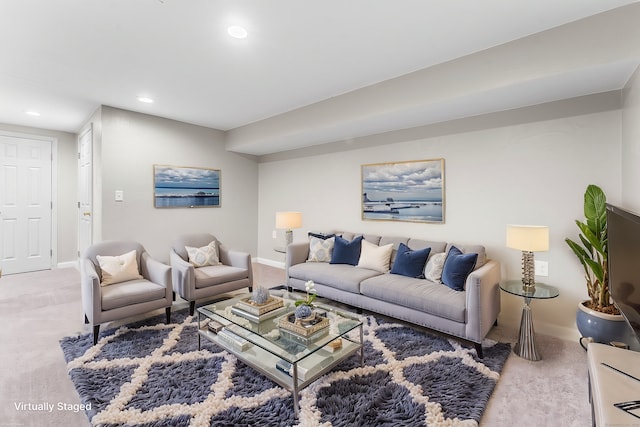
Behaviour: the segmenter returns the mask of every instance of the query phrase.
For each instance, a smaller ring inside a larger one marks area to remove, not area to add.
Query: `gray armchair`
[[[176,239],[170,251],[170,259],[172,270],[172,279],[174,292],[190,303],[190,315],[194,314],[196,301],[247,287],[252,291],[253,279],[251,256],[247,253],[230,250],[222,245],[213,235],[204,233],[183,235]],[[199,248],[207,246],[215,240],[220,264],[195,267],[189,260],[189,256],[186,247]]]
[[[92,245],[86,251],[81,260],[81,277],[82,301],[85,318],[85,323],[90,323],[93,327],[94,346],[97,342],[101,324],[148,312],[161,308],[165,308],[167,323],[170,323],[171,307],[173,302],[171,285],[171,267],[151,258],[142,245],[132,241],[107,241]],[[123,281],[117,281],[113,284],[101,285],[104,278],[110,277],[101,270],[97,256],[107,256],[111,257],[120,256],[135,249],[139,276]]]

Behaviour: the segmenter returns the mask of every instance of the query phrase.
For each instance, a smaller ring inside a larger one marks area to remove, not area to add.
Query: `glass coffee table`
[[[315,311],[329,319],[329,327],[306,338],[282,329],[277,325],[280,319],[295,311],[294,301],[304,298],[304,295],[285,292],[279,298],[283,299],[284,307],[271,317],[251,320],[238,314],[234,309],[240,301],[249,298],[250,293],[198,308],[198,348],[200,349],[202,338],[217,343],[247,365],[269,378],[292,393],[296,418],[299,411],[299,391],[313,382],[353,354],[360,352],[360,365],[364,366],[363,328],[362,323],[357,315],[326,303],[314,303]]]

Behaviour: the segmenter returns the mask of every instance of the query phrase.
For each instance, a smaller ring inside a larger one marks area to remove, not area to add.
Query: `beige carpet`
[[[84,325],[80,299],[80,275],[74,268],[45,271],[0,277],[0,321],[3,326],[0,330],[0,426],[90,426],[83,411],[74,412],[75,406],[81,402],[68,377],[58,340],[67,335],[90,332],[90,328]],[[538,334],[539,349],[544,359],[539,362],[529,362],[512,354],[509,358],[480,425],[491,427],[545,427],[591,426],[590,407],[588,401],[586,355],[578,344]],[[284,271],[255,263],[254,268],[255,282],[271,288],[284,282]],[[492,330],[490,338],[506,342],[514,342],[516,334],[515,325],[499,325]],[[44,403],[54,406],[51,412],[27,407]],[[186,307],[186,302],[175,302],[177,307]]]

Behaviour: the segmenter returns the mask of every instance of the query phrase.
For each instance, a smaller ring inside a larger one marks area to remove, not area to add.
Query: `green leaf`
[[[579,260],[583,265],[585,264],[584,260],[590,257],[588,253],[584,250],[582,246],[568,238],[566,238],[565,241],[568,245],[573,251]]]
[[[592,233],[599,236],[604,232],[606,233],[606,197],[602,189],[595,185],[589,185],[584,195],[584,214],[587,220],[587,224]]]
[[[591,269],[596,279],[600,282],[604,282],[604,270],[601,264],[597,262],[590,259],[586,259],[585,261],[587,264]]]

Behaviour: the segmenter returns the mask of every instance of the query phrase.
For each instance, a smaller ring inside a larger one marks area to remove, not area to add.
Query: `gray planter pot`
[[[630,328],[622,315],[613,315],[599,312],[588,308],[583,305],[584,301],[579,303],[576,318],[577,327],[583,338],[591,338],[594,342],[610,344],[612,341],[621,342],[630,345],[636,341]]]

